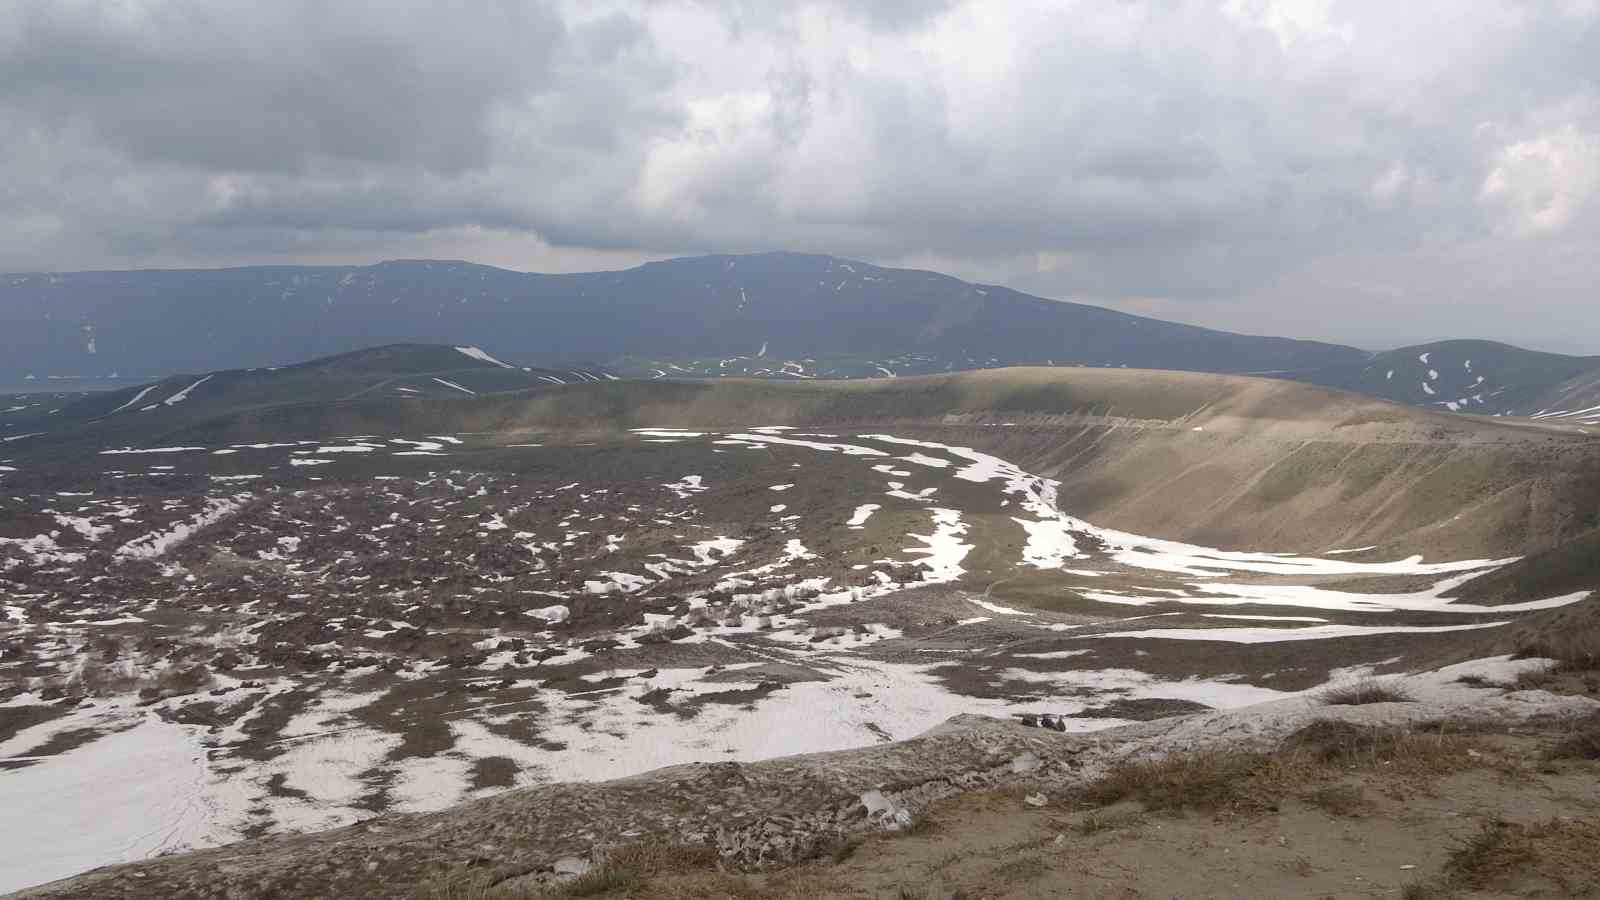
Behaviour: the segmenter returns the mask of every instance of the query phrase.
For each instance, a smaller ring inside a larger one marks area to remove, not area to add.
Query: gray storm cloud
[[[579,269],[703,251],[793,249],[926,266],[1036,292],[1218,326],[1381,345],[1442,336],[1486,336],[1575,351],[1600,325],[1591,287],[1600,271],[1600,2],[1290,0],[1017,2],[598,2],[374,3],[19,0],[0,11],[0,270],[21,270],[458,256],[523,269]]]

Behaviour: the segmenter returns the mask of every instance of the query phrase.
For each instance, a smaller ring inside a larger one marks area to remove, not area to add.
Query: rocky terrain
[[[199,381],[180,402],[110,410],[107,398],[24,406],[0,457],[0,789],[8,812],[0,868],[12,889],[168,852],[253,842],[68,882],[57,895],[326,896],[409,889],[462,865],[542,881],[568,858],[592,865],[600,847],[670,830],[743,867],[793,862],[848,833],[877,830],[958,791],[1035,779],[1065,790],[1131,754],[1279,740],[1319,715],[1326,686],[1464,664],[1408,683],[1427,702],[1380,706],[1385,723],[1467,715],[1511,721],[1579,718],[1593,706],[1580,679],[1565,697],[1495,687],[1571,654],[1540,642],[1558,616],[1589,615],[1600,457],[1586,429],[1437,415],[1289,382],[1169,373],[1036,369],[844,383],[606,381],[396,398],[390,388],[424,380],[505,368],[454,348],[385,361],[377,389],[352,396],[336,378]]]

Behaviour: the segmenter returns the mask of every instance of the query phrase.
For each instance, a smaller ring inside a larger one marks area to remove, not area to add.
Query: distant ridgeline
[[[0,405],[0,446],[21,453],[41,443],[81,439],[92,442],[113,436],[132,444],[218,417],[310,405],[340,407],[356,401],[434,401],[467,399],[534,388],[614,381],[617,376],[598,370],[534,368],[511,365],[474,346],[402,344],[366,349],[287,366],[221,370],[205,374],[180,375],[81,396],[26,394]],[[49,382],[54,385],[73,384],[66,380]]]
[[[1017,365],[1120,367],[1272,375],[1354,390],[1407,403],[1483,413],[1576,413],[1600,405],[1600,359],[1535,353],[1488,342],[1449,342],[1374,355],[1342,345],[1228,333],[1046,299],[924,271],[884,268],[827,256],[771,253],[677,259],[621,271],[551,275],[520,273],[460,261],[394,261],[371,266],[289,267],[3,275],[0,286],[0,382],[13,385],[75,384],[61,375],[103,378],[113,373],[192,373],[265,367],[387,344],[441,343],[482,348],[499,360],[641,378],[694,377],[846,378],[895,376]]]

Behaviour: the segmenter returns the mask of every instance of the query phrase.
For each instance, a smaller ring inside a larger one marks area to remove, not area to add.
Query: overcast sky
[[[1235,330],[1321,338],[1376,348],[1445,337],[1490,337],[1546,349],[1600,354],[1600,0],[1094,0],[1059,2],[897,0],[640,2],[501,0],[456,4],[403,0],[9,0],[0,4],[0,271],[451,257],[540,272],[616,268],[674,255],[792,249],[928,268],[1041,294]]]

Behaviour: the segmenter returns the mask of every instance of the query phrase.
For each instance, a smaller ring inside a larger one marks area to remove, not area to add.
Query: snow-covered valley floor
[[[1405,670],[1413,660],[1587,594],[1488,607],[1451,600],[1451,589],[1512,559],[1443,560],[1339,546],[1311,556],[1200,547],[1101,528],[1058,508],[1054,483],[986,452],[921,437],[756,427],[713,433],[660,425],[596,447],[551,436],[354,435],[332,441],[108,449],[94,478],[0,500],[0,832],[0,891],[99,865],[266,833],[327,828],[388,810],[427,811],[525,784],[611,779],[681,762],[761,759],[907,739],[964,712],[1048,722],[1061,730],[1089,731],[1163,715],[1307,700],[1326,684]],[[1422,679],[1425,689],[1465,703],[1471,689]],[[1497,678],[1536,662],[1485,662]]]

